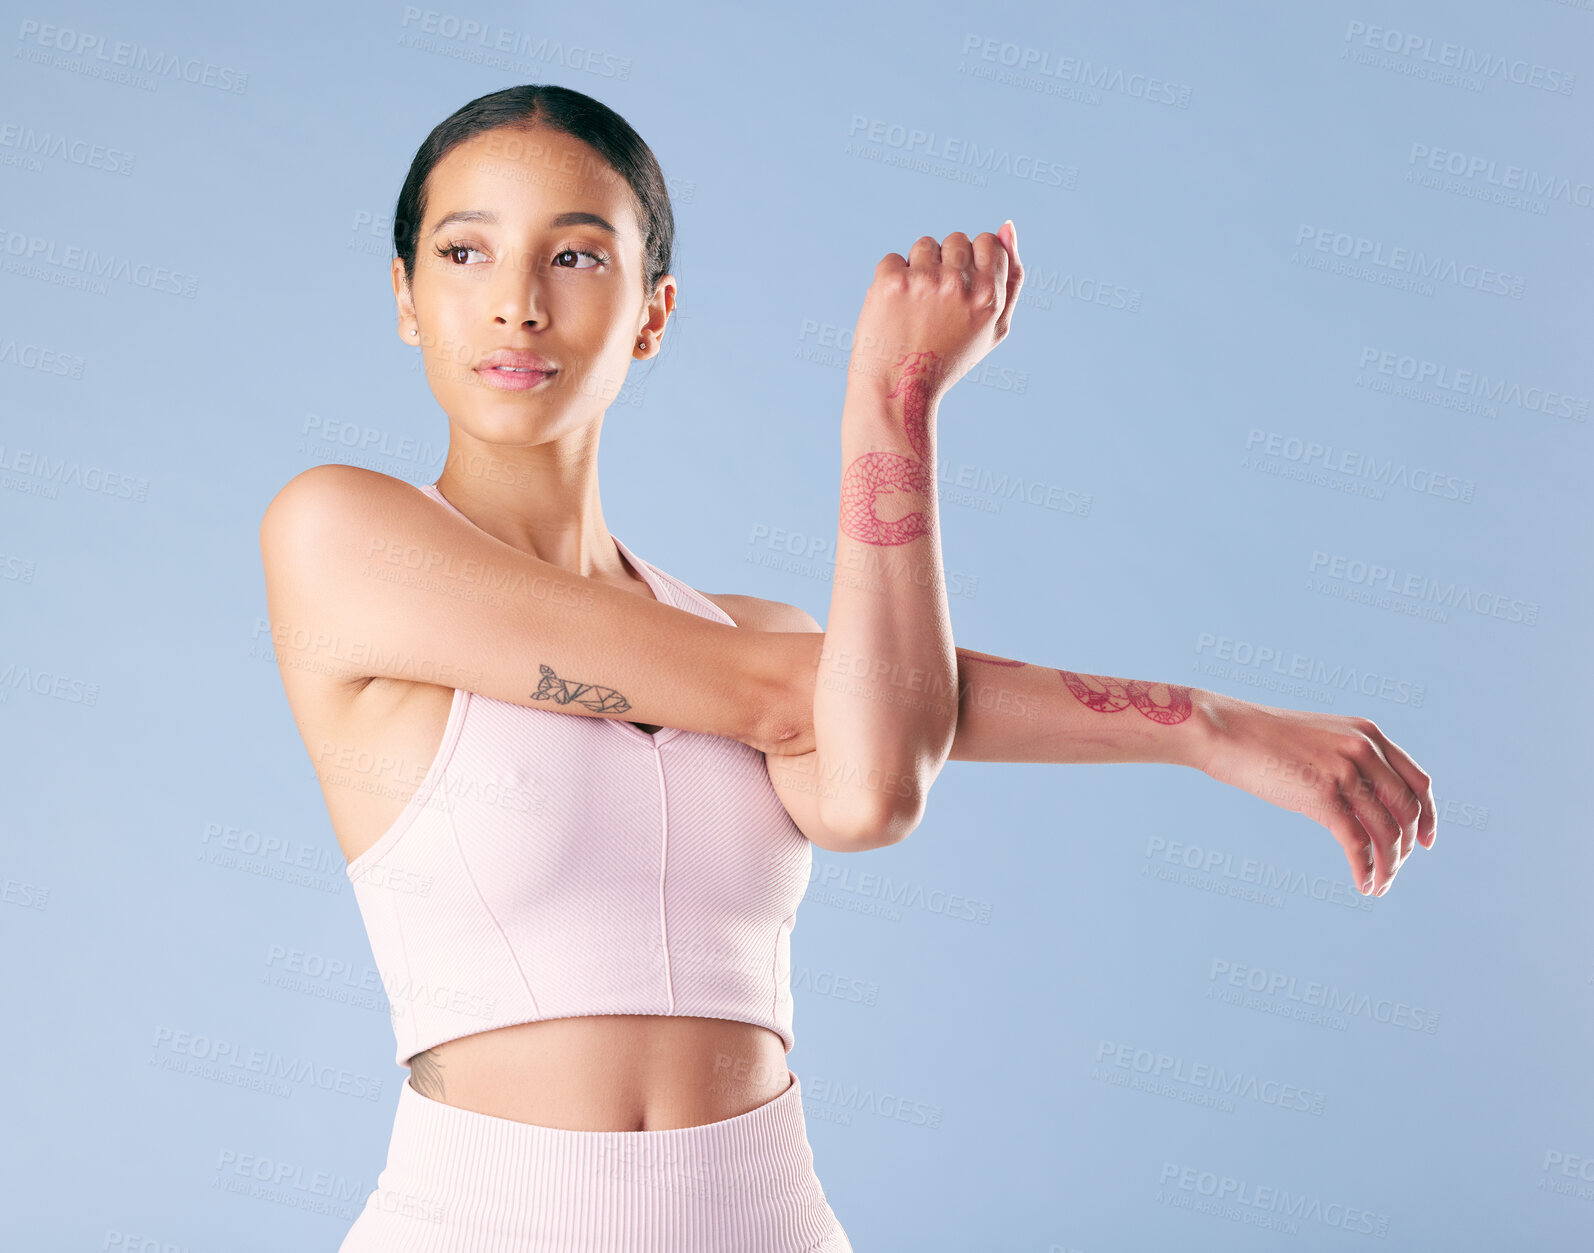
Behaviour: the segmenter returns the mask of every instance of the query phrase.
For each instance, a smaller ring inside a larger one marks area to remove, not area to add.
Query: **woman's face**
[[[643,239],[630,188],[588,145],[567,135],[546,130],[498,128],[456,146],[431,170],[425,215],[418,234],[413,282],[406,285],[401,260],[391,263],[401,339],[422,349],[429,386],[452,421],[486,443],[525,446],[543,443],[594,420],[616,397],[645,328],[651,353],[674,303],[674,279],[662,278],[651,303],[643,300]],[[502,350],[533,354],[551,373],[495,371],[489,358]]]

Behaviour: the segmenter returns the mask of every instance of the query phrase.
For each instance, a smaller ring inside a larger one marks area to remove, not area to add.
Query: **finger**
[[[941,251],[939,243],[932,237],[926,235],[920,237],[911,248],[908,256],[909,268],[929,266],[941,262]]]
[[[1004,338],[1008,332],[1023,282],[1024,270],[1019,256],[1016,235],[1016,226],[1009,219],[1001,228],[1008,233],[1006,241],[1009,257],[1006,280],[1006,290],[1003,309],[996,326],[997,339]]]
[[[973,242],[974,264],[976,276],[982,279],[988,275],[992,288],[992,305],[999,319],[1005,310],[1008,252],[999,237],[988,231],[977,236]]]
[[[1354,756],[1371,791],[1399,824],[1401,832],[1397,869],[1412,852],[1422,814],[1421,803],[1416,795],[1382,752],[1374,726]]]
[[[1367,733],[1381,751],[1392,768],[1397,771],[1418,800],[1421,810],[1417,822],[1416,839],[1426,848],[1432,848],[1436,836],[1437,810],[1430,777],[1420,768],[1410,756],[1370,722]]]
[[[1339,794],[1371,841],[1374,856],[1373,895],[1378,895],[1393,878],[1398,867],[1401,832],[1400,824],[1378,798],[1370,782],[1359,775],[1356,779],[1341,786]]]
[[[878,279],[887,278],[890,274],[899,272],[908,268],[908,262],[900,253],[892,252],[888,254],[877,263],[874,277]]]
[[[943,265],[956,268],[963,273],[965,289],[969,286],[973,278],[969,272],[974,266],[974,251],[969,237],[964,232],[952,232],[940,244],[940,254]]]
[[[1338,789],[1334,788],[1322,794],[1322,817],[1311,811],[1312,807],[1302,810],[1329,830],[1341,845],[1349,864],[1353,882],[1359,892],[1367,894],[1372,885],[1372,878],[1375,868],[1371,843],[1365,831],[1353,815],[1350,809],[1339,802]]]

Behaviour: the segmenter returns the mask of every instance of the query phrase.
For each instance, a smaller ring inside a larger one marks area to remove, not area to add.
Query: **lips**
[[[523,392],[539,388],[557,373],[557,367],[529,350],[500,349],[489,354],[474,368],[486,387],[506,392]]]
[[[499,349],[487,354],[475,368],[479,371],[496,371],[509,374],[524,373],[552,374],[557,369],[552,363],[528,350]]]
[[[498,374],[529,375],[551,375],[552,370],[545,369],[504,365],[478,367],[482,372]]]

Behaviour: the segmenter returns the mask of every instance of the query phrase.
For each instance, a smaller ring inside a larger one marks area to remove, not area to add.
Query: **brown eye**
[[[449,243],[435,249],[438,255],[453,264],[462,266],[469,265],[468,261],[457,261],[454,254],[463,253],[468,255],[473,252],[480,256],[484,255],[477,250],[467,245]]]

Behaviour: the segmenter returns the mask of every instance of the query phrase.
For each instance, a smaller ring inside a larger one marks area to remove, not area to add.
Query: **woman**
[[[953,647],[940,560],[933,440],[938,399],[1007,333],[1023,278],[1014,230],[921,240],[879,262],[857,326],[843,416],[841,506],[834,586],[826,628],[797,607],[739,594],[703,595],[635,554],[604,525],[595,468],[600,425],[632,362],[655,356],[675,306],[670,205],[655,157],[623,118],[568,88],[526,85],[477,98],[439,125],[417,152],[395,209],[393,283],[401,338],[421,349],[430,387],[449,417],[450,451],[437,483],[423,488],[352,466],[322,465],[296,476],[269,505],[260,530],[269,606],[285,690],[317,772],[392,1006],[403,1084],[386,1166],[341,1250],[636,1248],[831,1253],[851,1247],[814,1174],[791,1050],[790,939],[815,844],[838,854],[886,846],[913,831],[944,761],[1178,761],[1321,821],[1343,846],[1358,886],[1382,894],[1414,840],[1433,844],[1430,780],[1367,719],[1276,710],[1175,685],[1080,674]]]

